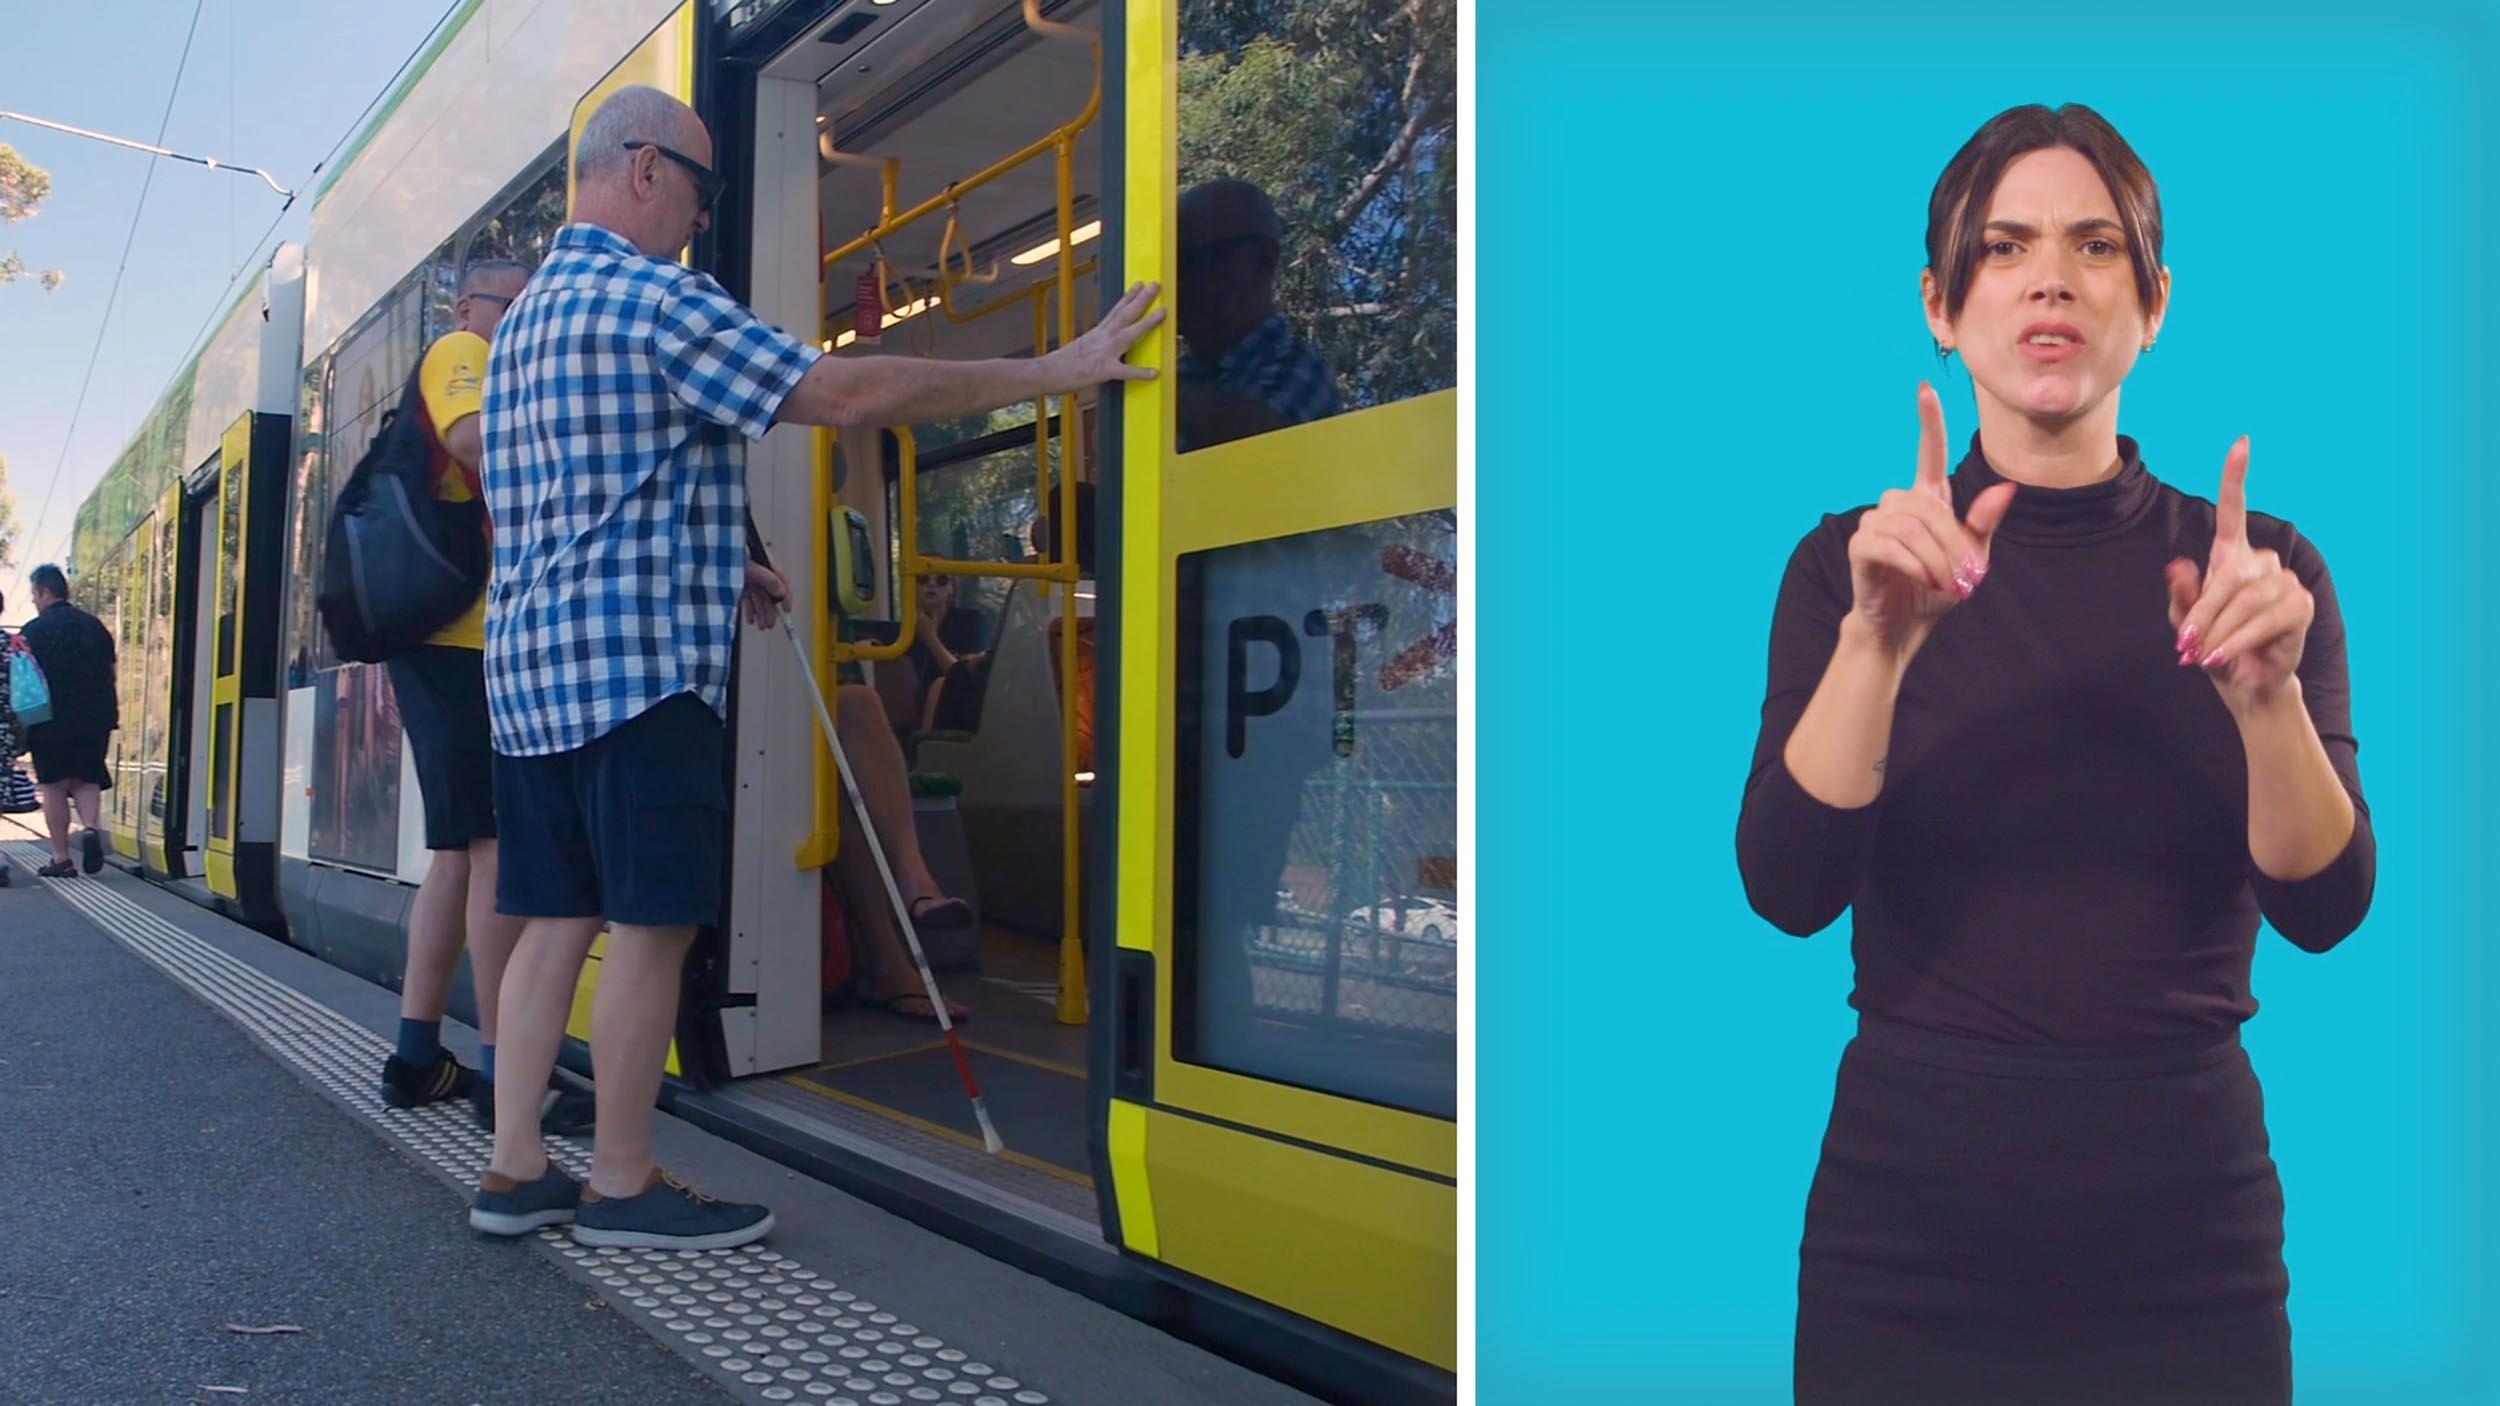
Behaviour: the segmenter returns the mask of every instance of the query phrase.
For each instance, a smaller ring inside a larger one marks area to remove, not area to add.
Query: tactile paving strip
[[[761,1244],[728,1251],[665,1251],[580,1247],[560,1228],[536,1235],[577,1275],[601,1287],[608,1301],[736,1394],[749,1400],[822,1402],[829,1406],[904,1406],[908,1403],[961,1403],[965,1406],[1048,1406],[1050,1397]],[[463,1186],[473,1186],[491,1152],[491,1136],[475,1126],[465,1101],[398,1110],[380,1100],[378,1072],[389,1042],[137,905],[108,884],[83,877],[41,882],[112,937],[212,1005],[390,1137]],[[548,1154],[578,1178],[588,1175],[588,1148],[567,1138],[549,1137]],[[49,855],[23,843],[7,847],[27,880]]]

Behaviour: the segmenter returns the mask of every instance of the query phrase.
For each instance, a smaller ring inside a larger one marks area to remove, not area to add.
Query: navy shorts
[[[708,925],[719,921],[727,822],[722,721],[699,696],[677,694],[576,750],[545,756],[494,758],[495,796],[501,853],[497,899],[500,912],[513,917],[597,918],[640,926]]]
[[[496,838],[493,756],[481,650],[425,644],[391,660],[388,665],[423,804],[426,848],[433,851],[466,850],[474,840]]]

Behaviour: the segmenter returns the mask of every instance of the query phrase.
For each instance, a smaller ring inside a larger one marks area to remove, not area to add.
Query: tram
[[[697,939],[664,1095],[673,1113],[1335,1400],[1450,1400],[1457,1360],[1458,765],[1455,15],[1452,0],[468,0],[323,178],[303,245],[282,245],[163,395],[77,514],[73,590],[116,633],[123,672],[107,823],[118,865],[387,987],[399,984],[409,903],[426,869],[419,798],[385,669],[338,660],[312,606],[330,501],[449,314],[460,270],[485,257],[537,262],[569,208],[568,149],[598,100],[629,82],[671,90],[706,117],[729,192],[687,257],[768,318],[845,355],[997,356],[1041,352],[1092,324],[1109,289],[1156,280],[1176,313],[1139,350],[1160,377],[960,422],[840,435],[782,426],[749,450],[751,514],[796,603],[793,622],[825,683],[889,681],[921,625],[923,583],[946,581],[979,665],[977,705],[937,727],[897,725],[912,780],[912,839],[979,921],[928,941],[1007,1147],[985,1152],[936,1031],[857,1000],[856,936],[882,895],[844,891],[838,858],[860,840],[795,657],[781,639],[743,629],[728,717],[733,834],[724,912]],[[1312,413],[1208,417],[1202,396],[1220,308],[1257,320],[1264,300],[1328,369]],[[1183,191],[1223,179],[1263,190],[1273,223],[1193,229]],[[595,948],[563,1058],[586,1073]],[[465,963],[452,1014],[475,1020]]]

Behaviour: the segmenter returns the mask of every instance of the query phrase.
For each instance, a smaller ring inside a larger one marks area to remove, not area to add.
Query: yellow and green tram
[[[666,87],[706,115],[731,192],[687,258],[781,326],[815,328],[833,354],[979,357],[1044,351],[1094,320],[1109,289],[1155,280],[1176,314],[1140,350],[1159,378],[959,422],[840,436],[782,427],[749,451],[752,516],[800,602],[795,621],[822,677],[877,682],[922,630],[922,583],[945,579],[979,665],[975,706],[936,732],[902,719],[921,851],[981,918],[971,934],[929,940],[1008,1146],[986,1154],[935,1031],[849,1000],[841,961],[879,900],[833,878],[855,834],[794,659],[766,635],[745,634],[730,705],[733,835],[725,912],[700,937],[670,1067],[672,1112],[1338,1400],[1448,1400],[1457,1368],[1459,942],[1455,6],[1452,0],[472,0],[451,19],[320,185],[304,244],[280,247],[80,508],[71,562],[80,593],[118,635],[124,674],[109,827],[123,866],[382,984],[398,983],[408,903],[425,870],[420,808],[385,670],[337,660],[311,605],[329,502],[448,313],[459,270],[480,257],[538,258],[568,209],[567,146],[599,97],[625,82]],[[1296,413],[1210,415],[1210,387],[1255,403],[1271,309],[1332,383]],[[1275,225],[1184,216],[1183,191],[1222,178],[1264,190]],[[597,962],[585,970],[568,1062],[582,1069]]]

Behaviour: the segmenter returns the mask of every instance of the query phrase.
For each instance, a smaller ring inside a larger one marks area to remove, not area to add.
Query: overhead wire
[[[143,212],[157,163],[152,156],[143,180],[142,188],[129,225],[122,254],[63,441],[38,512],[24,540],[33,548],[41,542],[40,534],[57,489],[92,380]],[[205,0],[197,0],[157,132],[156,142],[161,146],[181,85]]]
[[[444,27],[470,0],[452,0],[354,119],[343,130],[339,138],[309,172],[305,183],[308,187],[361,129],[367,118],[393,90],[401,78],[434,41]],[[251,246],[251,250],[231,273],[186,346],[177,367],[189,363],[220,313],[227,309],[229,297],[246,272],[259,263],[265,246],[291,209],[298,193],[286,192],[288,199]],[[47,485],[44,507],[47,512],[72,440],[65,434],[61,458],[56,463],[51,482]],[[39,540],[33,530],[24,539],[31,550]],[[79,400],[82,406],[87,389],[82,384]],[[78,413],[74,408],[71,424],[73,433]],[[196,8],[192,24],[195,31],[199,14]],[[88,375],[92,377],[94,364],[92,352]],[[97,346],[100,351],[103,331],[100,327]],[[185,61],[191,42],[186,38]],[[176,83],[178,89],[181,74],[178,67]],[[133,233],[138,218],[134,212]],[[169,96],[167,117],[172,104]]]

